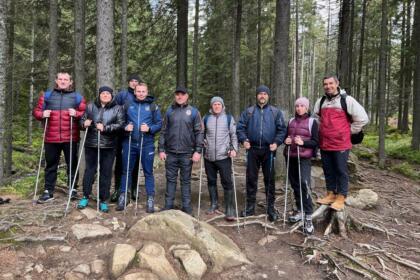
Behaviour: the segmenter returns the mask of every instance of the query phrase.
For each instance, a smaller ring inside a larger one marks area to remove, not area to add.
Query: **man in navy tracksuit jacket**
[[[154,212],[154,196],[155,192],[153,171],[154,153],[155,149],[154,144],[154,137],[161,129],[162,125],[161,114],[157,105],[153,103],[154,99],[152,96],[148,96],[148,86],[144,83],[139,83],[135,88],[134,94],[136,98],[132,101],[125,104],[126,114],[126,120],[127,124],[124,130],[128,132],[123,141],[123,172],[121,180],[120,193],[118,201],[117,211],[124,210],[125,204],[125,197],[127,178],[128,175],[128,186],[131,186],[132,174],[134,167],[134,162],[139,158],[141,153],[141,164],[144,172],[147,198],[147,205],[146,210],[149,214]],[[131,145],[129,145],[129,133],[131,133]]]
[[[258,174],[261,165],[264,176],[264,182],[267,199],[267,213],[270,221],[274,221],[278,219],[278,215],[275,210],[274,206],[275,198],[275,182],[274,157],[278,146],[282,144],[286,135],[286,126],[284,121],[282,112],[275,107],[268,104],[270,92],[268,87],[262,85],[257,88],[256,92],[257,104],[248,108],[242,112],[237,127],[238,142],[242,143],[247,151],[247,159],[246,182],[247,195],[246,208],[241,214],[243,216],[250,216],[255,214],[255,208],[257,188]]]

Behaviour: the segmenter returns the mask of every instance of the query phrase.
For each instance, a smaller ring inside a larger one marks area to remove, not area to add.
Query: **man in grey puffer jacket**
[[[236,124],[232,116],[225,113],[224,103],[222,98],[216,96],[211,99],[210,104],[211,106],[210,113],[204,117],[205,133],[205,166],[208,182],[208,187],[211,203],[208,214],[213,214],[217,211],[218,207],[217,176],[218,171],[221,177],[221,181],[224,191],[224,199],[226,220],[231,221],[235,220],[235,214],[233,197],[232,170],[232,158],[236,156],[238,149],[238,142],[236,134]]]

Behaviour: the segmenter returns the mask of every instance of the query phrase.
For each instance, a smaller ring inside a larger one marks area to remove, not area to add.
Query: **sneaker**
[[[115,203],[116,201],[117,203],[118,199],[119,191],[116,189],[112,194],[110,200],[110,201]]]
[[[298,211],[294,211],[294,214],[288,217],[288,221],[291,223],[296,223],[302,220],[302,214],[300,210]]]
[[[274,222],[278,220],[279,216],[275,208],[274,207],[270,207],[270,209],[269,207],[267,212],[268,216],[268,220],[271,222]]]
[[[89,202],[89,198],[85,196],[79,201],[79,202],[77,206],[78,209],[83,209],[87,207]]]
[[[313,234],[314,230],[313,221],[312,223],[312,219],[309,215],[309,217],[305,217],[305,221],[304,230],[305,233],[310,235]]]
[[[41,204],[54,200],[53,195],[54,194],[50,194],[48,190],[45,190],[42,195],[41,195],[37,201],[37,203]]]
[[[108,213],[109,211],[109,210],[108,206],[106,202],[100,202],[100,206],[99,208],[101,212]]]
[[[116,211],[122,211],[124,210],[126,205],[125,200],[125,193],[123,192],[121,193],[120,193],[117,206],[116,209]],[[127,197],[128,199],[128,196]]]
[[[71,200],[77,200],[79,198],[77,192],[77,190],[73,190],[71,196]]]
[[[153,196],[149,196],[147,199],[147,207],[146,212],[149,213],[154,213],[154,198]]]

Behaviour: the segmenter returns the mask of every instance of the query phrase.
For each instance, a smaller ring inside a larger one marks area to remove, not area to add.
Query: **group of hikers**
[[[166,177],[166,186],[164,210],[173,209],[179,173],[182,203],[181,211],[192,215],[191,194],[191,176],[193,163],[204,159],[210,202],[209,214],[217,213],[219,206],[217,182],[218,173],[224,193],[225,220],[230,221],[236,220],[233,180],[233,160],[238,154],[240,143],[246,151],[246,201],[244,210],[239,214],[243,217],[255,215],[255,208],[259,169],[262,168],[266,198],[266,217],[272,222],[277,220],[279,216],[275,208],[275,172],[274,163],[278,147],[285,143],[284,155],[287,165],[287,175],[294,192],[296,211],[287,218],[293,223],[302,221],[304,231],[310,235],[314,230],[311,215],[313,211],[310,192],[311,170],[311,159],[320,148],[328,195],[316,201],[338,211],[343,209],[349,182],[347,161],[353,138],[360,141],[363,126],[368,123],[368,117],[362,106],[355,99],[341,92],[337,76],[326,76],[323,80],[324,96],[317,101],[314,107],[315,118],[311,116],[309,100],[302,96],[295,101],[295,115],[286,124],[281,109],[269,104],[271,92],[267,86],[261,85],[256,88],[256,104],[245,109],[241,114],[237,123],[232,115],[227,113],[223,99],[218,96],[211,97],[209,113],[202,118],[199,110],[189,103],[189,91],[180,85],[174,90],[174,102],[163,114],[148,92],[148,85],[137,75],[128,76],[128,88],[116,94],[111,87],[100,86],[96,99],[87,105],[83,96],[74,91],[71,74],[62,71],[56,75],[55,88],[41,95],[33,112],[35,118],[44,122],[45,166],[45,189],[36,202],[43,203],[53,200],[60,154],[63,150],[67,168],[71,199],[77,199],[77,166],[74,162],[78,157],[79,131],[85,130],[84,148],[86,161],[83,182],[83,196],[76,207],[82,209],[88,206],[96,173],[99,181],[99,211],[109,212],[108,200],[117,202],[116,211],[125,210],[130,199],[137,200],[140,177],[144,175],[146,194],[146,213],[154,213],[155,183],[153,172],[155,154],[154,137],[159,131],[158,151],[160,160],[165,161]],[[111,196],[110,190],[115,158],[114,172],[115,190]]]

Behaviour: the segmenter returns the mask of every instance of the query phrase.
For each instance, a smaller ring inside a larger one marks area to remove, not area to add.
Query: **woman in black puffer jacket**
[[[124,109],[114,101],[113,90],[108,87],[104,86],[99,89],[98,98],[87,106],[86,110],[81,120],[81,127],[87,129],[87,133],[85,145],[85,152],[86,168],[83,181],[83,191],[84,197],[79,201],[78,208],[82,209],[88,206],[89,198],[92,191],[92,185],[95,179],[95,174],[97,169],[98,145],[98,130],[100,134],[99,144],[100,148],[100,183],[99,181],[100,191],[99,195],[100,203],[100,211],[105,212],[110,211],[106,202],[110,195],[110,189],[112,174],[112,168],[115,156],[116,134],[124,127],[125,119]]]

